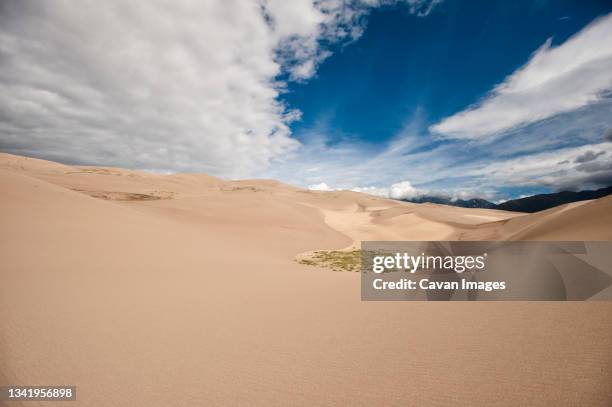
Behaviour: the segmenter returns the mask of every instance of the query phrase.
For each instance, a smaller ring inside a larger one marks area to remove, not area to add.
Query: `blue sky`
[[[609,2],[527,1],[500,2],[451,0],[439,5],[426,18],[413,15],[403,6],[385,7],[372,11],[367,20],[367,27],[360,39],[346,46],[331,47],[333,54],[319,68],[315,77],[304,83],[291,83],[286,94],[282,98],[288,105],[301,109],[304,119],[292,125],[296,137],[307,137],[308,130],[323,122],[330,126],[331,137],[356,137],[363,140],[378,142],[388,140],[400,131],[407,117],[419,110],[427,116],[427,122],[434,123],[477,101],[498,83],[528,61],[531,54],[551,37],[553,46],[562,43],[597,17],[612,11]]]
[[[395,198],[432,194],[459,198],[482,197],[496,201],[561,189],[588,189],[612,185],[612,3],[606,0],[566,1],[525,0],[513,1],[443,0],[179,0],[168,3],[83,0],[76,9],[70,1],[46,2],[9,0],[0,3],[0,151],[75,164],[116,166],[160,172],[202,172],[225,178],[273,178],[310,189],[348,189]]]
[[[550,39],[552,47],[558,47],[598,17],[604,16],[612,10],[609,2],[601,1],[527,1],[505,2],[451,0],[439,4],[428,16],[416,16],[401,5],[383,7],[370,12],[364,33],[357,41],[332,47],[333,54],[320,65],[315,76],[305,83],[291,83],[282,99],[289,105],[300,109],[303,118],[291,126],[296,137],[305,144],[324,135],[327,147],[364,144],[363,148],[371,152],[382,152],[408,129],[416,152],[439,151],[440,156],[449,156],[448,165],[462,167],[475,161],[486,163],[503,158],[508,160],[569,147],[577,147],[600,142],[607,127],[612,125],[612,110],[608,101],[604,100],[579,112],[568,112],[535,122],[521,129],[508,129],[493,142],[486,140],[466,146],[468,142],[441,138],[430,131],[429,127],[481,100],[498,84],[529,61],[533,53]],[[391,177],[378,181],[379,172],[362,174],[362,186],[375,186],[384,188],[385,184],[408,180],[415,189],[451,194],[464,192],[470,195],[501,199],[565,188],[586,188],[600,186],[587,182],[556,185],[544,182],[503,183],[496,185],[480,182],[479,177],[443,174],[439,178],[427,173],[427,166],[419,165],[422,169],[414,172],[409,158],[415,154],[405,154],[406,162]],[[350,188],[360,181],[351,180],[345,183],[341,177],[314,171],[329,188]],[[585,121],[568,129],[565,124],[574,114]],[[309,179],[317,187],[316,176]],[[344,162],[339,151],[337,161]],[[515,145],[524,142],[522,149]]]

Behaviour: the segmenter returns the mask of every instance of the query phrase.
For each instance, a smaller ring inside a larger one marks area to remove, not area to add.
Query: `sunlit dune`
[[[612,302],[555,303],[481,303],[361,302],[359,274],[300,264],[295,257],[317,250],[353,250],[364,240],[477,240],[481,239],[612,240],[612,197],[562,206],[534,214],[405,203],[349,191],[309,191],[271,180],[228,181],[202,174],[158,174],[115,168],[72,166],[0,153],[1,235],[0,334],[1,383],[76,384],[78,400],[67,404],[89,406],[248,405],[431,405],[485,406],[606,405],[612,392],[612,333]]]

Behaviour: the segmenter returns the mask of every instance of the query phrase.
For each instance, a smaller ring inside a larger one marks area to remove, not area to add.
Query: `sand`
[[[359,273],[337,272],[296,263],[296,255],[316,249],[348,249],[362,240],[512,239],[570,240],[575,239],[612,240],[612,198],[573,204],[533,214],[402,203],[357,193],[306,191],[270,180],[226,181],[202,174],[161,175],[121,169],[70,166],[0,153],[1,235],[0,336],[0,384],[77,385],[78,400],[53,406],[352,405],[599,406],[612,405],[612,302],[554,303],[388,303],[360,302]]]

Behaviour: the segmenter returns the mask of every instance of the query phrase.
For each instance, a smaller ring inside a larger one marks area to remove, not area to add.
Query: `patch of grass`
[[[148,194],[127,192],[105,191],[91,191],[76,189],[74,190],[88,195],[92,197],[106,200],[127,201],[145,201],[165,199],[173,199],[173,192],[163,191],[154,191]]]
[[[393,255],[393,252],[383,251],[369,251],[357,250],[345,251],[337,250],[327,251],[322,250],[312,252],[305,256],[296,260],[299,264],[329,268],[334,271],[362,272],[362,260],[365,261],[368,268],[372,265],[374,256],[386,256]],[[385,272],[391,272],[396,270],[385,270]]]
[[[259,192],[263,191],[261,190],[263,189],[252,186],[235,186],[231,187],[222,187],[221,190],[231,192],[240,191]]]
[[[336,271],[340,271],[361,272],[361,250],[354,250],[352,251],[315,251],[307,258],[301,259],[297,262],[305,265],[325,267]]]

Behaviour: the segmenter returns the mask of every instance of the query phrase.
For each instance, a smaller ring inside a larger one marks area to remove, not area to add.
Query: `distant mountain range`
[[[449,197],[429,196],[424,195],[417,198],[409,199],[405,199],[404,201],[415,203],[431,203],[454,206],[468,208],[482,208],[493,209],[497,208],[497,205],[491,202],[484,199],[477,198],[465,200],[461,199],[453,200]]]
[[[595,190],[574,192],[570,191],[564,191],[556,193],[544,194],[540,194],[523,198],[511,200],[498,204],[483,199],[477,198],[465,200],[461,199],[454,200],[450,198],[434,196],[423,196],[411,199],[405,199],[404,201],[416,203],[431,203],[447,205],[468,208],[481,208],[533,213],[554,207],[560,205],[580,201],[595,199],[603,197],[612,194],[612,186]]]

